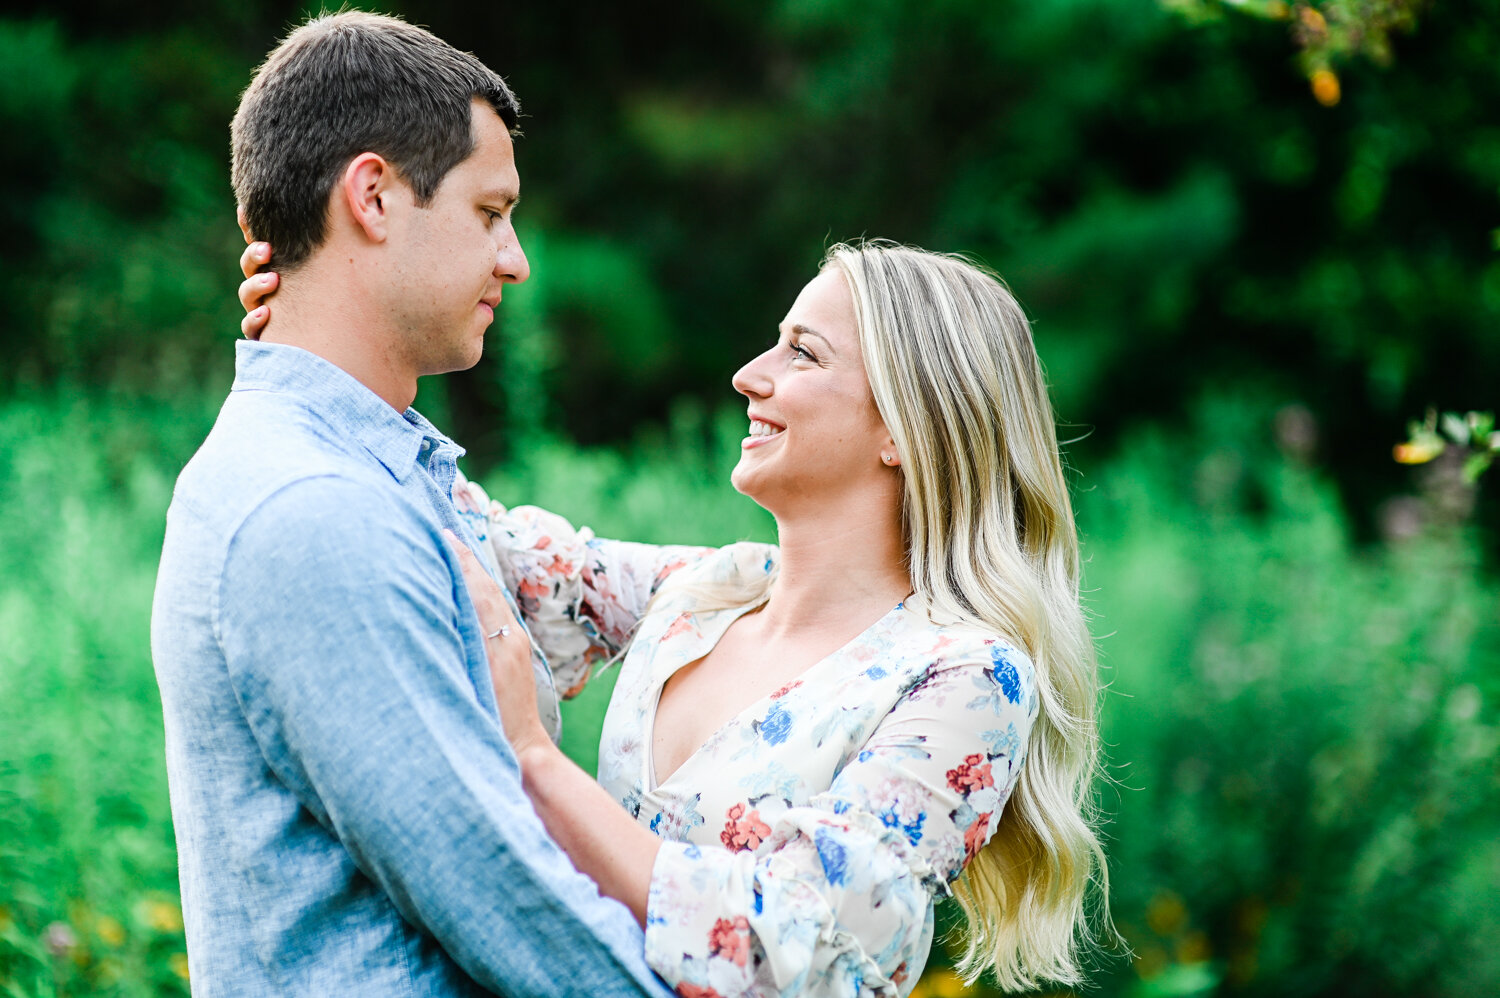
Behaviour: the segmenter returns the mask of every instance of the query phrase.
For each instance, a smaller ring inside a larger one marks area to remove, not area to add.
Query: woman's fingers
[[[239,261],[242,272],[245,277],[251,277],[259,271],[260,266],[268,262],[270,257],[270,249],[269,244],[262,242],[251,242],[242,253]]]
[[[270,317],[269,308],[263,301],[272,293],[279,282],[278,274],[272,273],[250,276],[239,286],[238,297],[247,314],[241,321],[242,332],[248,339],[257,339],[268,323]]]
[[[259,338],[269,319],[269,309],[263,306],[249,311],[241,322],[242,332],[246,338],[254,340]]]
[[[519,628],[500,587],[483,567],[469,547],[450,531],[445,530],[444,534],[458,557],[460,568],[486,635],[508,628],[512,634]]]
[[[237,296],[247,314],[241,323],[242,332],[248,339],[257,339],[269,321],[269,309],[264,301],[279,287],[279,275],[272,271],[260,272],[260,268],[269,263],[271,256],[271,245],[265,242],[251,241],[240,257],[240,267],[246,279],[239,285]],[[242,216],[241,223],[243,229],[244,221]]]
[[[263,304],[263,299],[272,293],[279,284],[279,275],[273,272],[262,274],[254,274],[248,277],[238,287],[238,297],[242,305],[248,312]]]

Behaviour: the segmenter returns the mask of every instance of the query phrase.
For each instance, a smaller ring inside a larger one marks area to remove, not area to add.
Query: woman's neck
[[[760,614],[767,639],[823,627],[839,628],[852,619],[862,621],[891,609],[912,591],[899,517],[889,511],[889,505],[855,503],[840,503],[838,516],[778,516],[780,564],[768,601]]]

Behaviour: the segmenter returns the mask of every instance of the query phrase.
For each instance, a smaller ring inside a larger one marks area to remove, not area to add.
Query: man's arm
[[[337,836],[361,869],[382,887],[407,919],[431,932],[464,970],[485,988],[513,994],[668,994],[644,964],[641,933],[623,907],[599,896],[593,882],[579,874],[545,833],[521,788],[517,765],[494,715],[479,700],[474,681],[489,681],[483,661],[469,662],[461,632],[477,625],[456,564],[439,535],[400,499],[370,485],[329,475],[293,483],[257,506],[231,539],[215,602],[218,633],[238,696],[270,767],[317,819]]]

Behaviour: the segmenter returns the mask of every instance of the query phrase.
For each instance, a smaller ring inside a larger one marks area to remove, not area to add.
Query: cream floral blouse
[[[664,683],[677,669],[704,656],[745,609],[697,611],[694,585],[767,575],[776,566],[777,548],[744,542],[723,548],[663,547],[598,539],[541,509],[494,504],[474,484],[460,482],[455,496],[493,549],[536,642],[542,647],[564,698],[579,692],[598,666],[629,643],[604,724],[597,778],[639,822],[665,840],[653,870],[646,929],[647,962],[685,998],[749,995],[906,995],[914,988],[932,944],[934,901],[993,834],[1022,765],[1037,702],[1032,661],[1006,639],[964,626],[937,626],[909,603],[897,605],[853,641],[809,668],[799,679],[748,706],[659,784],[650,755],[656,704]],[[670,576],[674,582],[647,611],[649,602]]]

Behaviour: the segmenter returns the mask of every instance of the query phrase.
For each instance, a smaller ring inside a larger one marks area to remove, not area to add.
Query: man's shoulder
[[[227,539],[250,515],[273,501],[288,530],[301,520],[327,527],[329,510],[342,510],[351,516],[398,507],[399,486],[375,457],[356,440],[338,434],[316,414],[274,393],[240,392],[230,395],[206,440],[178,477],[170,515],[188,516]]]

